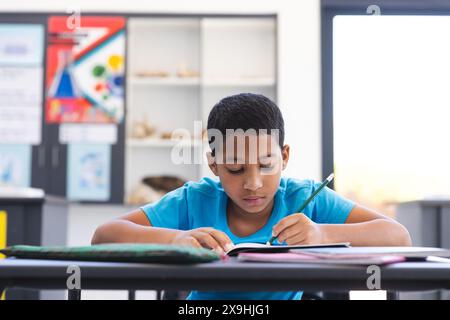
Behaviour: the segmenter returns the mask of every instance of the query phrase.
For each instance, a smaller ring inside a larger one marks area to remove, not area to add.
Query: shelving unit
[[[244,92],[260,93],[276,100],[276,17],[198,17],[164,17],[130,18],[128,22],[127,110],[127,120],[125,172],[125,200],[144,177],[156,175],[168,175],[177,176],[186,180],[197,180],[202,177],[212,175],[206,162],[205,152],[209,149],[206,141],[202,140],[201,133],[194,131],[194,121],[202,121],[202,129],[206,129],[207,117],[212,107],[222,98],[229,95]],[[175,145],[189,148],[193,156],[203,159],[202,163],[184,164],[176,164],[171,162],[171,153]],[[147,137],[136,138],[132,132],[140,122],[148,122],[148,126],[153,134]],[[192,134],[192,138],[181,142],[170,139],[170,132],[181,128],[185,129]],[[161,134],[165,134],[165,139],[161,139]]]
[[[156,78],[154,77],[143,77],[131,76],[128,80],[132,86],[173,86],[177,87],[182,86],[200,86],[200,78],[188,78],[166,77],[167,78],[161,77]]]
[[[142,147],[146,148],[168,147],[170,148],[179,145],[197,147],[203,147],[203,141],[199,139],[191,140],[181,140],[181,141],[166,139],[155,138],[137,139],[131,138],[127,140],[127,147]]]

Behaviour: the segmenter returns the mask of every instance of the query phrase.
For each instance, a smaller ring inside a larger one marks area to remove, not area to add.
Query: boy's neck
[[[256,232],[260,229],[266,224],[269,219],[273,209],[274,205],[274,198],[261,212],[251,213],[247,212],[239,207],[229,198],[227,209],[227,216],[230,230],[236,235],[241,237],[248,236]]]

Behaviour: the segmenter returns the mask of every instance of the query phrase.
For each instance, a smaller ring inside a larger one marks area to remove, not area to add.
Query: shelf
[[[270,77],[253,77],[231,78],[211,78],[202,80],[197,77],[188,78],[168,77],[148,77],[130,76],[129,82],[131,85],[152,86],[198,86],[202,85],[206,87],[266,87],[275,86],[275,79]]]
[[[196,77],[188,77],[184,78],[178,77],[151,77],[129,76],[129,83],[132,85],[155,86],[200,86],[200,78]]]
[[[127,147],[173,147],[181,142],[179,140],[175,140],[156,138],[147,138],[145,139],[127,139],[126,144]],[[181,140],[183,145],[195,147],[200,147],[203,145],[203,141],[198,139],[194,140],[190,140],[186,139],[187,140]]]
[[[243,78],[211,78],[203,80],[203,85],[207,87],[242,87],[240,86],[247,87],[262,87],[275,86],[275,78],[266,77],[268,78],[260,77],[245,77],[247,78],[241,77]]]
[[[131,18],[129,24],[129,28],[133,29],[134,28],[179,28],[183,30],[187,28],[194,29],[199,29],[201,21],[199,18],[186,18],[182,19],[178,18],[173,19],[169,18],[154,18],[150,19],[146,18]]]
[[[238,28],[242,28],[246,29],[250,28],[257,29],[264,29],[272,31],[276,30],[275,29],[275,21],[271,18],[265,18],[261,19],[261,18],[254,19],[242,18],[244,19],[236,18],[207,18],[202,20],[202,28],[220,28],[225,29]]]
[[[141,183],[143,177],[168,173],[192,180],[211,175],[204,153],[210,150],[207,139],[203,140],[199,134],[188,136],[183,140],[161,139],[159,133],[171,132],[176,128],[191,128],[194,121],[201,119],[206,125],[209,112],[214,105],[224,97],[242,92],[251,92],[261,94],[275,100],[277,88],[276,63],[277,28],[276,17],[266,16],[245,17],[236,15],[216,16],[199,15],[201,16],[172,17],[130,18],[128,22],[127,95],[127,118],[132,119],[148,119],[157,130],[155,135],[144,139],[125,138],[126,158],[125,190],[127,194]],[[170,160],[175,146],[185,150],[190,150],[192,158],[201,157],[202,163],[176,165]],[[193,77],[178,77],[178,73],[183,70],[199,72]],[[150,156],[151,165],[147,164]]]

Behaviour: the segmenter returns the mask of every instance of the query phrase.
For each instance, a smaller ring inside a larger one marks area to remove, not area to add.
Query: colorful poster
[[[47,52],[47,75],[46,122],[51,123],[119,123],[123,120],[124,110],[125,29],[125,19],[121,17],[80,17],[80,25],[75,27],[67,22],[68,16],[54,16],[49,18],[48,24],[49,40]]]
[[[107,201],[110,197],[110,175],[111,149],[111,145],[81,144],[69,144],[68,147],[67,199],[73,200]]]
[[[26,187],[30,187],[31,181],[31,145],[0,145],[0,186]]]
[[[0,24],[0,140],[1,144],[41,144],[41,132],[43,93],[42,94],[43,78],[44,26],[35,24]]]

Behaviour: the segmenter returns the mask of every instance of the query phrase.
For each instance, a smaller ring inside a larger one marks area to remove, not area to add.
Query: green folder
[[[96,261],[125,262],[167,263],[185,264],[211,262],[220,259],[219,255],[213,251],[203,248],[197,248],[184,246],[151,244],[115,243],[113,244],[104,244],[88,246],[71,247],[55,246],[39,246],[17,245],[8,247],[0,250],[0,252],[9,257],[14,257],[22,259],[40,259],[63,260]]]

